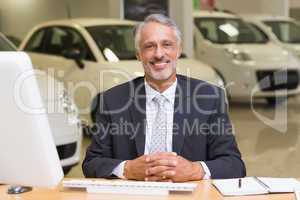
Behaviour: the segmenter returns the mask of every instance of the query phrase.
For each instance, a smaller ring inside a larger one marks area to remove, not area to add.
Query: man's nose
[[[161,59],[164,55],[164,49],[159,45],[158,45],[155,51],[155,56],[157,59]]]

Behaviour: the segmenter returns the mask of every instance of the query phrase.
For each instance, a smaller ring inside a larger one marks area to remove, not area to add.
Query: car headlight
[[[241,61],[245,62],[247,61],[251,61],[252,59],[250,55],[248,53],[237,50],[226,49],[227,54],[232,57],[233,60]]]
[[[69,124],[76,124],[80,121],[79,118],[78,110],[76,106],[68,93],[65,89],[63,90],[62,91],[62,95],[61,93],[59,98],[60,102],[61,107],[62,105],[62,109],[67,115]]]
[[[300,57],[300,54],[298,54],[295,52],[296,53],[292,52],[288,52],[289,56],[289,59],[293,59],[299,61]]]

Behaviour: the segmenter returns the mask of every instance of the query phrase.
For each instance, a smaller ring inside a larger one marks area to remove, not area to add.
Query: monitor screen
[[[43,102],[40,94],[35,75],[29,56],[22,52],[0,52],[0,92],[1,90],[0,106],[1,110],[0,117],[1,124],[0,129],[0,183],[27,186],[52,187],[57,185],[63,177],[63,173],[49,124],[46,109],[43,112]]]

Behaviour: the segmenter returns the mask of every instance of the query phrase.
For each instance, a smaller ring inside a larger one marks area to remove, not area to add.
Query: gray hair
[[[179,28],[176,23],[172,19],[161,14],[152,14],[148,16],[147,16],[143,22],[139,23],[135,26],[134,33],[134,37],[135,47],[138,52],[140,50],[139,45],[141,37],[141,31],[144,27],[147,24],[151,22],[155,22],[172,28],[175,32],[175,33],[177,40],[177,44],[180,45],[181,43],[181,32]]]

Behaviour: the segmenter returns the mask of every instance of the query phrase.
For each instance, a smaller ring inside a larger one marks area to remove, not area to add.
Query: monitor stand
[[[11,187],[10,185],[7,191],[8,194],[18,194],[31,191],[32,189],[32,187],[28,187],[22,186],[11,185]]]

